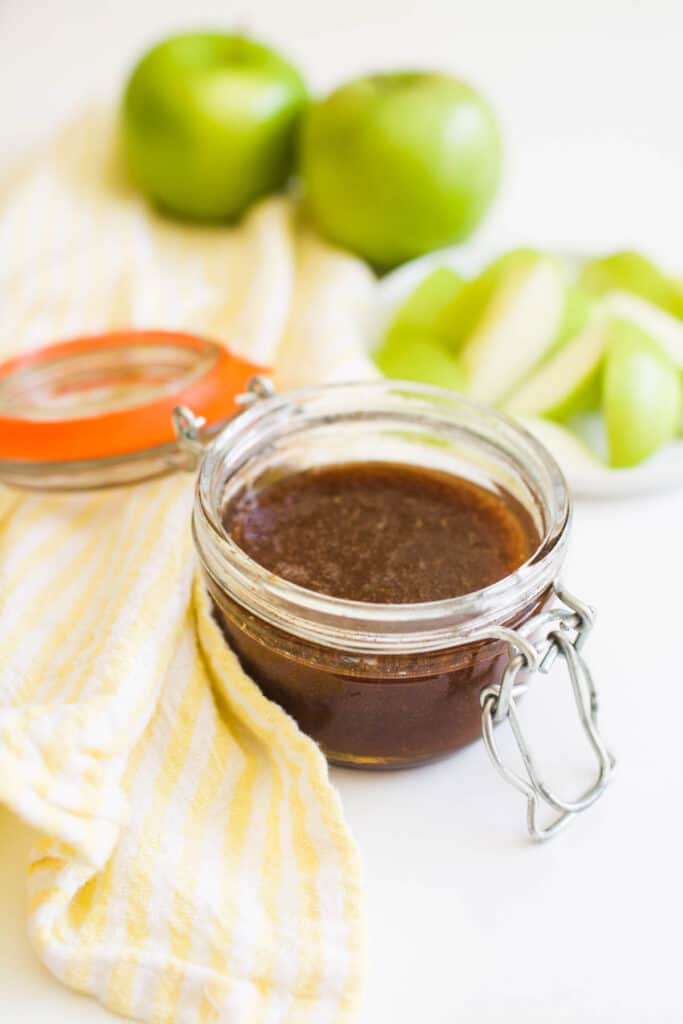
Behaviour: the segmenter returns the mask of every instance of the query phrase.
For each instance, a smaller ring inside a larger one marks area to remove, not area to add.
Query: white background
[[[333,772],[364,859],[370,918],[371,958],[363,1024],[642,1024],[683,1022],[681,971],[683,760],[680,743],[683,695],[680,647],[683,493],[615,503],[578,504],[566,581],[601,610],[598,627],[588,649],[603,699],[605,731],[619,758],[618,778],[602,802],[554,843],[534,848],[523,839],[523,799],[505,788],[492,771],[480,744],[434,767],[381,776]],[[319,90],[361,70],[402,65],[434,65],[451,69],[481,86],[501,114],[507,149],[506,186],[482,236],[493,248],[525,242],[584,249],[636,244],[683,270],[683,59],[683,8],[676,2],[497,0],[440,3],[435,0],[252,0],[243,3],[165,0],[0,0],[0,166],[22,152],[92,96],[114,94],[133,58],[160,34],[181,27],[237,24],[285,48]],[[0,1020],[9,1024],[94,1024],[115,1019],[94,1004],[64,990],[35,962],[25,939],[23,881],[30,832],[0,810]],[[565,782],[581,765],[548,701],[559,699],[564,680],[538,683],[523,712],[555,778]],[[541,736],[545,712],[555,724],[551,738]]]

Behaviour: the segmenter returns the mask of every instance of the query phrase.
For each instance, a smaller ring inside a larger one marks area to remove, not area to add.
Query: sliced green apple
[[[409,329],[411,332],[440,336],[439,321],[444,310],[452,301],[463,285],[463,280],[452,268],[442,267],[431,272],[418,284],[399,308],[390,325],[386,337],[387,341],[393,332],[404,332]]]
[[[621,328],[611,339],[605,362],[603,389],[603,407],[605,415],[610,466],[629,467],[639,464],[676,435],[681,413],[681,381],[678,369],[656,341],[634,324],[623,320],[618,322]]]
[[[683,322],[658,306],[635,294],[621,291],[607,293],[604,301],[606,308],[616,316],[634,323],[658,342],[679,368],[683,369]]]
[[[611,323],[605,316],[597,317],[531,374],[504,404],[505,411],[517,416],[545,416],[559,420],[563,420],[576,413],[598,405],[600,397],[600,372],[605,351],[609,342]]]
[[[545,358],[553,355],[566,343],[582,331],[588,324],[593,314],[596,304],[595,300],[580,288],[571,285],[566,291],[564,310],[558,331]]]
[[[462,360],[470,381],[470,391],[475,398],[492,403],[498,402],[515,387],[541,359],[550,348],[558,334],[564,317],[566,301],[566,285],[563,274],[553,259],[536,255],[532,260],[526,259],[507,267],[462,351]]]
[[[635,251],[622,251],[589,262],[583,267],[578,280],[579,285],[591,294],[601,296],[613,291],[628,292],[639,296],[677,317],[683,317],[683,287],[646,257]]]
[[[459,360],[454,356],[436,339],[428,335],[417,334],[407,330],[394,330],[374,356],[375,362],[385,376],[400,380],[416,381],[461,391],[466,389],[466,375]]]
[[[592,450],[572,431],[554,422],[538,417],[521,416],[519,421],[538,441],[546,447],[566,475],[573,477],[588,475],[605,468]]]
[[[485,268],[479,275],[464,283],[439,316],[436,333],[448,339],[450,345],[455,352],[459,351],[466,340],[474,331],[483,316],[497,289],[509,271],[521,271],[526,267],[532,266],[540,257],[540,253],[528,248],[519,248],[504,253]]]

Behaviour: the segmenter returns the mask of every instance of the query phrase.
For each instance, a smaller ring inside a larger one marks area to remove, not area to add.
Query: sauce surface
[[[538,533],[528,512],[510,495],[494,492],[453,474],[400,463],[366,462],[318,467],[283,477],[253,491],[240,492],[226,505],[223,524],[236,543],[254,560],[278,576],[313,591],[339,598],[376,603],[407,603],[439,600],[469,594],[509,575],[528,559],[540,543]]]

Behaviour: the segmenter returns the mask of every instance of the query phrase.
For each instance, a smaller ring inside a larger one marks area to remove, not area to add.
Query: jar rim
[[[493,626],[510,622],[521,609],[541,597],[556,579],[565,554],[571,511],[567,482],[553,457],[529,432],[505,414],[449,390],[412,382],[384,380],[368,382],[335,383],[280,394],[258,401],[228,424],[209,446],[200,466],[193,517],[193,536],[205,573],[249,612],[285,632],[325,647],[375,654],[420,652],[458,646],[486,637]],[[239,458],[241,448],[291,427],[292,415],[313,406],[313,414],[329,423],[332,416],[352,416],[354,409],[368,410],[396,399],[414,400],[423,412],[431,409],[433,423],[457,412],[479,431],[483,440],[492,429],[505,439],[507,449],[499,442],[500,450],[516,454],[520,476],[533,477],[544,494],[544,530],[538,547],[516,571],[483,588],[461,596],[429,602],[393,604],[355,601],[311,591],[270,572],[244,552],[223,527],[221,475],[232,458]]]

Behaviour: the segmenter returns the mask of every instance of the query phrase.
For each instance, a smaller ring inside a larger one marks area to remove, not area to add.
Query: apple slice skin
[[[469,376],[471,392],[477,399],[494,404],[501,402],[547,353],[557,335],[563,320],[566,298],[566,283],[561,269],[552,258],[540,256],[529,262],[511,266],[504,275],[473,332],[468,338],[462,352],[463,364]]]
[[[569,341],[585,329],[593,315],[596,304],[594,299],[583,290],[576,286],[570,286],[567,290],[563,315],[557,334],[543,361],[547,360],[552,357]]]
[[[604,354],[609,343],[612,326],[606,317],[596,318],[550,358],[542,363],[509,398],[504,404],[505,411],[515,416],[543,416],[562,422],[579,413],[597,408],[600,404],[601,390],[601,371]]]
[[[658,306],[636,294],[622,291],[615,291],[607,294],[604,300],[606,308],[618,318],[632,322],[657,341],[679,368],[683,370],[683,322]]]
[[[526,385],[535,380],[541,369],[552,363],[563,348],[584,332],[591,321],[596,319],[601,305],[581,289],[571,285],[567,288],[563,315],[556,336],[538,362],[523,376],[515,387],[508,393],[504,407],[508,408],[508,401],[515,405],[517,395],[526,392]],[[535,400],[530,415],[546,415],[544,402],[539,407]],[[599,386],[594,386],[590,404],[599,404]],[[520,404],[520,414],[523,414],[528,396]],[[551,414],[559,419],[563,418],[563,414],[559,411]],[[569,410],[568,416],[574,410]]]
[[[417,334],[422,333],[441,337],[440,323],[443,312],[451,303],[463,286],[463,278],[449,267],[440,267],[431,272],[418,284],[399,308],[390,324],[385,340],[389,340],[394,331],[404,332],[408,330]]]
[[[454,271],[446,267],[436,269],[420,282],[399,309],[380,347],[374,354],[375,363],[386,376],[396,379],[410,380],[463,390],[466,382],[462,367],[449,351],[444,341],[438,335],[436,327],[440,313],[462,286],[462,278]]]
[[[522,270],[531,266],[540,258],[540,253],[530,248],[519,248],[502,254],[490,264],[476,277],[466,281],[440,314],[435,325],[435,332],[447,339],[454,352],[458,352],[463,346],[468,337],[474,332],[499,286],[508,272],[513,269]]]
[[[449,388],[456,391],[465,391],[467,386],[466,374],[458,360],[433,337],[405,331],[394,330],[389,338],[374,355],[375,362],[381,371],[388,377],[399,380],[409,380]]]
[[[678,370],[658,344],[638,327],[626,321],[620,321],[619,335],[612,340],[606,357],[603,387],[603,405],[607,431],[609,464],[617,469],[636,465],[648,458],[660,447],[674,438],[680,421],[681,409],[681,380]]]
[[[588,262],[583,268],[578,279],[579,286],[593,295],[602,296],[613,291],[628,292],[639,296],[679,318],[683,318],[683,288],[645,256],[635,251],[622,251]]]

